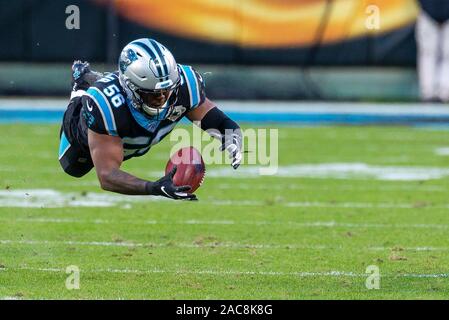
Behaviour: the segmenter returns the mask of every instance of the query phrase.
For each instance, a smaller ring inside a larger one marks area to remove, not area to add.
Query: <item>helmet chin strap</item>
[[[160,118],[160,114],[165,111],[168,106],[168,99],[161,107],[157,108],[151,107],[144,103],[142,103],[141,108],[142,106],[142,111],[148,115],[153,117],[156,116],[157,120],[163,120],[161,119]]]
[[[141,107],[142,112],[143,112],[148,115],[154,117],[155,115],[157,120],[164,120],[164,118],[161,118],[160,115],[161,113],[165,112],[166,115],[169,115],[171,111],[170,110],[173,106],[175,104],[176,100],[170,105],[169,104],[170,99],[171,99],[173,94],[176,94],[177,90],[175,90],[170,93],[165,102],[162,106],[158,107],[159,108],[149,106],[146,104],[142,102]]]

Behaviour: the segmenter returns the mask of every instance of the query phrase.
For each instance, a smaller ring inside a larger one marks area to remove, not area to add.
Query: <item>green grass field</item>
[[[71,178],[63,173],[57,160],[59,127],[55,125],[0,125],[0,277],[0,298],[37,299],[427,299],[447,299],[449,294],[449,185],[446,175],[407,181],[395,179],[381,180],[355,173],[346,177],[302,175],[254,177],[238,177],[248,168],[242,167],[221,177],[207,176],[204,185],[196,192],[200,200],[195,203],[168,201],[138,200],[115,196],[99,189],[94,172],[81,179]],[[449,147],[449,131],[402,127],[279,127],[279,165],[283,168],[307,164],[314,168],[319,164],[345,164],[358,163],[407,173],[418,166],[423,176],[449,167],[449,157],[434,153],[439,148]],[[171,143],[166,139],[141,158],[128,161],[124,168],[139,177],[155,179],[154,171],[162,172],[169,155]],[[80,290],[66,289],[66,268],[72,265],[80,268]],[[376,265],[381,273],[379,289],[366,289],[366,267]],[[92,199],[111,201],[110,207],[97,207]],[[35,194],[39,194],[44,204],[32,205]],[[92,206],[76,206],[89,200]],[[213,173],[219,166],[209,166],[208,170]],[[59,202],[50,209],[45,203]],[[10,194],[17,194],[12,201]]]

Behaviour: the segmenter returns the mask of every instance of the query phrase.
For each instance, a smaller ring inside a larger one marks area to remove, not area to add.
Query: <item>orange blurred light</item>
[[[172,0],[168,2],[164,0],[115,0],[116,7],[120,15],[130,20],[150,28],[159,30],[178,36],[207,41],[231,44],[246,47],[302,47],[312,45],[326,8],[326,3],[331,3],[331,9],[329,17],[323,36],[323,43],[333,43],[375,33],[385,33],[414,22],[418,11],[415,0],[334,0],[329,2],[325,0],[214,0]],[[375,5],[379,8],[380,18],[380,30],[369,30],[365,23],[369,15],[366,11],[368,5]],[[109,0],[93,0],[98,3],[107,4]]]

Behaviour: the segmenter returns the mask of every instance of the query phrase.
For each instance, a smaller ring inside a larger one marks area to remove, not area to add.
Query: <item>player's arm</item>
[[[123,146],[120,137],[100,134],[88,129],[88,137],[89,147],[91,155],[101,187],[105,190],[119,193],[135,195],[143,195],[148,194],[147,188],[146,186],[148,182],[138,178],[119,169],[123,160]]]
[[[220,148],[221,152],[226,149],[229,153],[229,155],[232,160],[232,168],[237,169],[241,162],[242,156],[241,150],[242,146],[242,133],[239,125],[224,113],[211,101],[206,96],[203,102],[198,106],[190,111],[187,115],[188,119],[195,123],[200,122],[201,129],[206,131],[223,142]]]
[[[173,199],[192,200],[196,200],[196,195],[185,193],[186,190],[190,189],[190,186],[174,186],[173,181],[173,177],[176,172],[176,166],[169,174],[154,182],[148,181],[140,179],[120,169],[123,159],[123,146],[120,137],[103,134],[99,134],[88,128],[88,142],[91,155],[101,187],[105,190],[130,195],[154,195],[167,197]]]

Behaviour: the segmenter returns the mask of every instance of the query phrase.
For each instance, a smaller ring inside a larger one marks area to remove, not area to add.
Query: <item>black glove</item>
[[[163,196],[171,199],[180,200],[198,200],[194,194],[187,193],[183,192],[190,189],[192,187],[187,185],[183,186],[175,186],[173,183],[173,178],[176,172],[177,168],[175,165],[172,170],[165,176],[158,180],[154,182],[148,182],[146,186],[147,191],[149,195]]]
[[[231,164],[234,169],[238,168],[241,162],[242,158],[242,154],[241,150],[242,144],[242,138],[240,130],[234,130],[234,133],[224,135],[222,139],[223,144],[220,148],[220,151],[227,150],[229,154],[229,158],[233,160]]]

